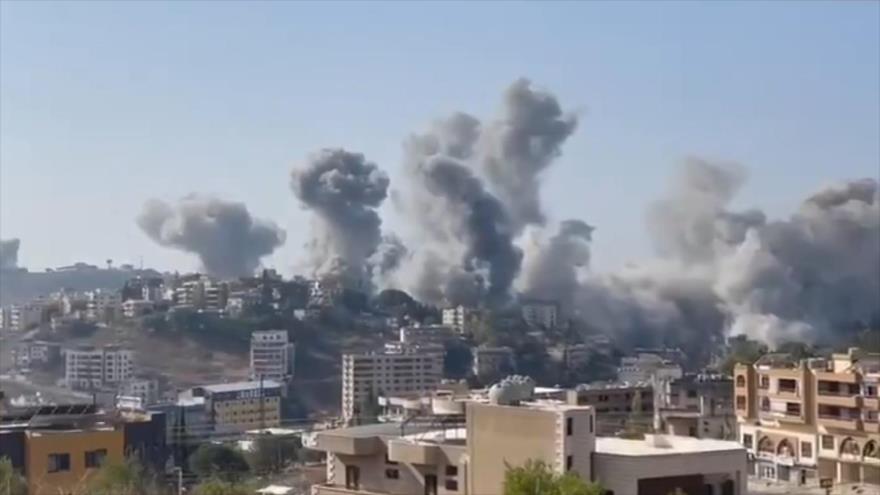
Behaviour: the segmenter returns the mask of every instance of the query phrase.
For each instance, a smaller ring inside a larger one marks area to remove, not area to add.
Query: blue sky
[[[497,111],[502,90],[520,75],[557,94],[564,107],[581,111],[582,123],[545,179],[544,198],[553,220],[577,216],[596,226],[594,264],[606,269],[652,254],[642,219],[649,201],[661,195],[677,163],[688,154],[741,162],[751,177],[736,204],[762,207],[772,216],[788,215],[804,195],[828,182],[880,173],[880,2],[800,2],[440,3],[156,2],[3,2],[0,8],[0,236],[22,238],[20,262],[34,269],[82,260],[99,263],[108,258],[170,269],[196,268],[194,257],[153,245],[133,222],[144,201],[152,196],[171,199],[196,191],[246,202],[254,215],[272,219],[288,232],[288,243],[266,262],[289,273],[297,261],[310,224],[288,187],[289,170],[308,154],[323,147],[342,147],[364,153],[388,172],[398,187],[401,140],[433,119],[460,109],[488,119]],[[398,229],[401,222],[387,204],[386,223]]]

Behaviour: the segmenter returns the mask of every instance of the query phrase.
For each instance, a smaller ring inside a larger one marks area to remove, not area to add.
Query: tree
[[[4,457],[0,459],[0,495],[27,495],[28,491],[24,479],[13,467],[9,458]]]
[[[193,495],[249,495],[253,492],[241,485],[217,480],[210,480],[201,483],[194,488]]]
[[[285,438],[280,436],[268,434],[264,434],[257,438],[253,444],[253,450],[249,456],[249,460],[252,470],[258,473],[272,473],[280,471],[288,462],[296,460],[301,446],[298,439],[289,437]]]
[[[560,474],[551,470],[548,464],[540,460],[529,460],[521,467],[512,467],[508,466],[504,482],[504,495],[603,495],[604,489],[598,484],[584,481],[573,473]]]
[[[88,481],[86,493],[93,495],[158,495],[166,493],[157,478],[145,468],[136,460],[131,459],[121,463],[104,464]]]
[[[202,479],[210,479],[214,478],[224,481],[236,481],[242,478],[249,470],[248,462],[240,452],[224,445],[208,443],[200,446],[189,458],[188,462],[191,470]]]

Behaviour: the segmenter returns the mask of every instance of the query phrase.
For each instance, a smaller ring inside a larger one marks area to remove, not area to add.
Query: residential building
[[[587,362],[591,352],[586,344],[579,343],[575,344],[564,344],[555,346],[548,349],[548,354],[550,358],[561,364],[566,369],[571,370],[575,370],[584,366]]]
[[[23,332],[32,328],[39,326],[42,321],[43,315],[43,310],[42,306],[34,304],[28,304],[24,305],[12,305],[4,308],[2,318],[5,330],[11,332]]]
[[[570,404],[591,406],[595,409],[599,419],[597,426],[597,434],[602,435],[614,435],[627,431],[647,431],[652,430],[654,406],[654,392],[650,383],[595,382],[588,384],[582,384],[566,392],[567,396],[566,402]]]
[[[834,354],[829,358],[816,358],[798,361],[786,355],[768,354],[759,359],[754,365],[737,365],[734,374],[734,388],[739,440],[754,458],[749,467],[750,473],[759,477],[805,485],[816,485],[820,479],[827,478],[837,483],[861,483],[880,485],[880,430],[878,426],[878,381],[880,377],[880,354],[870,354],[854,348],[845,353]]]
[[[483,380],[493,380],[512,373],[516,367],[516,362],[514,356],[513,349],[506,346],[495,347],[483,346],[479,346],[472,349],[472,371],[474,375]]]
[[[399,342],[412,345],[433,344],[444,345],[455,338],[454,330],[452,326],[442,325],[418,325],[404,326],[399,329]]]
[[[98,348],[87,345],[72,349],[65,349],[63,353],[65,358],[65,382],[68,387],[75,389],[99,389],[110,386],[115,386],[131,378],[133,374],[134,350],[110,345]]]
[[[521,303],[521,311],[522,317],[529,326],[547,329],[551,329],[556,327],[558,323],[558,304],[552,301],[530,300],[526,300]]]
[[[460,305],[455,307],[445,308],[442,311],[442,325],[452,327],[458,334],[468,334],[473,332],[473,327],[480,314],[478,309]]]
[[[238,317],[259,305],[261,301],[261,295],[259,291],[254,289],[237,291],[230,293],[227,300],[226,309],[227,314],[233,317]]]
[[[456,495],[502,494],[504,477],[509,466],[519,466],[530,460],[544,461],[556,473],[572,473],[586,480],[598,480],[612,493],[631,495],[664,495],[678,488],[688,489],[687,493],[716,493],[724,495],[741,495],[745,493],[746,453],[737,443],[674,437],[669,439],[649,437],[645,440],[633,440],[596,438],[594,408],[532,398],[529,383],[512,384],[494,386],[484,395],[465,398],[432,397],[432,415],[402,423],[383,423],[317,432],[303,439],[306,447],[326,452],[327,482],[312,487],[313,495],[403,494]]]
[[[100,321],[104,322],[109,321],[115,318],[116,311],[120,308],[121,302],[121,297],[118,292],[100,289],[96,289],[85,293],[86,305],[86,318],[92,321]]]
[[[129,299],[122,303],[122,313],[124,317],[130,319],[139,317],[150,313],[154,310],[155,303],[150,300],[145,300]]]
[[[61,347],[60,343],[41,340],[28,339],[21,342],[13,351],[13,359],[17,367],[24,368],[28,368],[34,366],[48,366],[60,362],[61,358]]]
[[[629,356],[621,358],[621,363],[618,369],[618,381],[631,383],[648,382],[654,379],[663,380],[671,380],[683,377],[683,371],[680,364],[671,360],[665,358],[658,354],[646,352],[640,352],[633,356]]]
[[[701,373],[684,375],[681,379],[655,382],[653,387],[655,394],[654,402],[655,430],[672,435],[729,440],[736,439],[736,421],[733,404],[733,379],[727,376]]]
[[[228,284],[216,281],[206,276],[190,276],[185,279],[177,282],[173,294],[173,301],[176,306],[190,307],[195,309],[213,311],[220,311],[225,310],[227,302],[228,292]]]
[[[270,330],[268,331],[256,331],[251,334],[250,361],[250,375],[252,380],[258,380],[261,376],[265,379],[280,381],[285,381],[293,377],[295,361],[295,344],[288,341],[288,332],[284,330]]]
[[[158,402],[161,394],[160,387],[160,383],[157,378],[143,377],[134,377],[122,382],[119,386],[117,395],[120,397],[133,398],[137,398],[141,407],[146,407],[154,404]]]
[[[344,354],[342,358],[342,415],[346,422],[356,422],[365,409],[372,408],[379,395],[429,391],[436,388],[442,378],[443,370],[443,355],[436,352],[424,352],[416,348],[403,347],[400,352],[369,352]]]
[[[275,380],[265,380],[208,385],[193,388],[181,395],[181,399],[203,398],[206,418],[214,432],[221,433],[240,432],[258,428],[275,427],[280,426],[283,389],[283,385]]]

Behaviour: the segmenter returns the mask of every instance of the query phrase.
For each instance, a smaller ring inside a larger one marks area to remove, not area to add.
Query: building
[[[218,282],[206,276],[198,276],[194,277],[190,276],[182,281],[178,281],[176,286],[174,287],[172,299],[175,306],[190,307],[196,309],[212,311],[220,311],[225,310],[227,304],[228,290],[228,285],[224,282]]]
[[[109,321],[115,318],[116,312],[120,307],[121,303],[121,297],[118,292],[99,289],[85,293],[86,305],[86,318],[92,321],[100,321],[104,322]]]
[[[558,306],[555,302],[535,300],[527,300],[521,303],[521,312],[523,320],[530,326],[547,329],[551,329],[556,327],[558,323]]]
[[[304,439],[304,446],[327,453],[325,483],[311,487],[313,495],[395,494],[480,495],[503,493],[503,479],[509,466],[519,466],[530,460],[541,460],[558,473],[570,472],[586,480],[598,480],[612,493],[631,495],[666,495],[677,488],[687,488],[689,493],[713,493],[725,495],[745,494],[746,455],[743,448],[734,442],[708,441],[687,438],[632,440],[596,438],[596,417],[593,407],[572,405],[557,401],[533,399],[527,383],[494,385],[484,396],[461,399],[438,397],[432,399],[432,416],[403,423],[383,423],[317,432]]]
[[[253,429],[280,426],[283,389],[281,383],[271,380],[263,380],[210,385],[195,387],[182,394],[181,398],[185,400],[190,399],[203,398],[206,419],[216,433],[242,432]]]
[[[443,374],[443,355],[435,352],[424,352],[418,349],[404,347],[400,352],[369,352],[344,354],[342,358],[342,412],[345,422],[357,422],[367,409],[373,408],[378,397],[384,395],[423,392],[434,390],[440,382]]]
[[[154,404],[158,402],[161,395],[159,380],[155,378],[141,377],[134,377],[122,382],[119,386],[117,396],[131,399],[136,398],[141,407],[146,407]]]
[[[622,357],[618,373],[618,381],[631,383],[648,382],[654,379],[663,380],[672,380],[681,378],[683,375],[683,370],[679,363],[665,358],[658,354],[646,352],[640,352],[635,356]]]
[[[88,390],[115,386],[132,378],[134,367],[134,351],[116,346],[106,346],[99,348],[88,346],[84,346],[76,348],[64,350],[65,364],[65,382],[69,388]]]
[[[28,304],[26,305],[13,305],[5,307],[0,315],[0,322],[2,322],[5,331],[14,332],[23,332],[32,328],[39,326],[42,321],[43,313],[43,309],[41,305]]]
[[[579,343],[575,344],[565,344],[552,347],[548,349],[548,355],[554,360],[562,365],[565,369],[572,370],[576,370],[587,364],[590,356],[590,350],[586,344]]]
[[[880,377],[880,354],[870,354],[851,348],[847,353],[834,354],[828,359],[819,358],[797,361],[786,355],[766,354],[753,365],[737,365],[734,374],[734,388],[739,440],[752,456],[749,468],[751,474],[764,478],[806,485],[816,485],[820,479],[828,478],[837,483],[862,483],[880,485],[880,427],[878,423],[878,381]]]
[[[261,301],[261,295],[259,291],[254,289],[250,290],[243,290],[230,293],[227,299],[226,309],[226,313],[233,317],[238,317],[258,306]]]
[[[479,378],[493,380],[509,374],[515,370],[516,364],[512,348],[505,346],[496,347],[480,346],[472,349],[472,373]]]
[[[460,305],[455,307],[445,308],[442,311],[442,325],[453,328],[458,334],[467,334],[472,333],[474,325],[480,314],[478,309]]]
[[[650,383],[641,383],[595,382],[590,384],[582,384],[566,392],[567,396],[566,402],[570,404],[591,406],[595,409],[599,419],[596,432],[600,435],[615,435],[629,430],[640,432],[649,431],[653,425],[654,401],[654,392]]]
[[[61,348],[60,343],[29,339],[21,342],[13,351],[13,360],[17,367],[22,368],[29,368],[33,366],[49,366],[60,362],[61,358]]]
[[[283,381],[293,378],[295,361],[295,344],[288,341],[288,332],[284,330],[270,330],[268,331],[256,331],[251,334],[250,361],[250,375],[252,380],[258,380],[261,376],[265,379]]]
[[[150,300],[145,300],[129,299],[121,304],[123,317],[131,319],[139,317],[150,313],[154,310],[155,303]]]
[[[736,420],[733,404],[733,380],[728,376],[708,374],[686,374],[682,379],[656,382],[654,386],[655,396],[654,403],[655,429],[670,435],[729,440],[736,439]]]
[[[8,412],[0,418],[0,456],[9,458],[14,469],[23,475],[27,482],[29,495],[56,495],[60,493],[83,493],[90,476],[105,463],[123,463],[127,455],[138,455],[144,464],[163,466],[166,452],[164,438],[164,417],[160,415],[142,415],[126,418],[104,414],[90,404],[85,405],[47,406]]]
[[[452,326],[442,325],[415,325],[411,326],[404,326],[399,329],[399,341],[404,344],[413,345],[433,344],[444,345],[455,338],[455,332]]]

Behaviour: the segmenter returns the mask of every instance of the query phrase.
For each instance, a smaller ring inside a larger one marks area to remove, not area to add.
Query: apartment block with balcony
[[[83,346],[62,351],[65,358],[65,383],[69,388],[84,390],[95,390],[117,385],[128,380],[132,377],[134,368],[134,350],[109,345],[102,347]]]
[[[258,380],[261,376],[265,379],[280,381],[286,381],[293,377],[295,361],[295,344],[289,341],[288,331],[284,330],[269,330],[267,331],[256,331],[251,334],[250,363],[250,375],[252,380]]]
[[[822,478],[830,478],[839,483],[860,483],[880,485],[880,431],[877,427],[877,383],[880,376],[880,355],[864,353],[856,348],[844,353],[834,354],[829,358],[796,361],[786,356],[773,354],[762,357],[753,366],[739,365],[735,368],[734,391],[740,440],[753,456],[749,471],[756,476],[806,485],[815,484]]]

